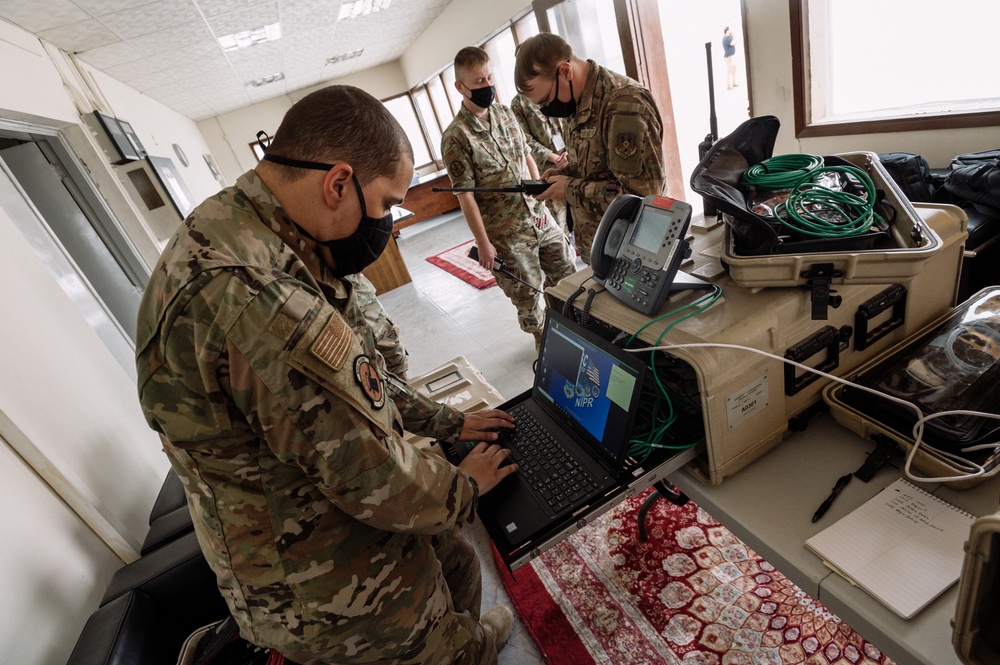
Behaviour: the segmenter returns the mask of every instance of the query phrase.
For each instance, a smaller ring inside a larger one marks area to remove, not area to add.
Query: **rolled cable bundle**
[[[746,169],[742,177],[742,184],[748,190],[747,207],[752,213],[764,217],[777,218],[776,210],[778,205],[787,199],[788,194],[793,186],[812,171],[823,166],[824,162],[822,157],[809,154],[786,154],[771,157]]]
[[[744,185],[759,190],[774,190],[791,189],[805,176],[824,165],[823,158],[817,155],[793,153],[789,154],[773,156],[757,164],[751,166],[744,172],[742,180]]]
[[[800,177],[793,187],[786,201],[776,206],[776,215],[782,225],[803,235],[822,238],[843,238],[867,233],[876,220],[881,224],[882,218],[874,212],[876,193],[873,181],[862,169],[852,166],[829,166],[815,169]],[[864,196],[839,189],[833,189],[817,183],[830,174],[846,174],[860,182],[864,190]]]

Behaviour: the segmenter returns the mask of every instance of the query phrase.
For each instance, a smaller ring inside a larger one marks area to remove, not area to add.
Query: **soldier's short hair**
[[[532,92],[528,82],[539,75],[550,77],[554,76],[557,68],[560,64],[571,60],[573,56],[572,47],[563,39],[557,35],[549,33],[541,33],[524,41],[517,49],[514,76],[516,89],[522,93]]]
[[[270,153],[294,159],[317,162],[344,161],[351,165],[360,181],[365,184],[379,177],[395,177],[403,155],[413,160],[413,151],[409,140],[399,123],[379,100],[359,88],[345,85],[333,85],[311,93],[294,104],[286,113],[267,150]],[[309,170],[292,167],[282,167],[281,172],[290,181],[303,177]]]
[[[454,66],[456,78],[461,78],[468,70],[485,65],[490,61],[489,55],[482,47],[471,46],[463,48],[455,55]]]

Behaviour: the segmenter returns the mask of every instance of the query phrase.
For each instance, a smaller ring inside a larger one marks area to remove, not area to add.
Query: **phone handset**
[[[595,280],[603,284],[604,280],[617,258],[619,250],[630,225],[634,223],[637,212],[643,200],[640,196],[629,194],[624,194],[615,199],[609,206],[602,217],[595,235],[591,250],[591,267]]]
[[[689,257],[691,251],[686,236],[693,210],[688,203],[668,197],[651,195],[644,198],[627,193],[614,200],[603,215],[593,242],[591,254],[591,266],[595,280],[604,285],[606,291],[630,307],[648,315],[658,312],[671,290],[698,288],[711,288],[711,283],[681,273],[679,283],[675,283],[681,263]]]

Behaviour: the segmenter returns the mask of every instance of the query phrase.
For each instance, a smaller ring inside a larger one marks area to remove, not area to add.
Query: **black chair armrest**
[[[164,545],[193,530],[193,524],[189,509],[185,505],[152,521],[139,553],[144,557]]]
[[[159,518],[179,508],[187,505],[185,491],[182,483],[172,468],[167,473],[149,516],[149,523],[150,525]]]

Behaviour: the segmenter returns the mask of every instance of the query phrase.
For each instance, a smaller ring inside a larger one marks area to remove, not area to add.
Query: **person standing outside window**
[[[732,89],[737,86],[736,79],[735,49],[734,38],[728,25],[724,30],[724,35],[722,39],[723,54],[727,70],[727,89]]]
[[[517,118],[524,132],[536,164],[541,165],[550,165],[558,170],[568,165],[565,146],[566,120],[561,118],[551,118],[542,114],[537,105],[533,104],[523,94],[517,93],[511,103],[510,108]],[[562,231],[568,237],[572,230],[570,222],[567,218],[567,209],[565,201],[550,200],[546,204]]]
[[[649,91],[635,81],[575,55],[567,42],[557,35],[543,32],[523,42],[516,53],[515,86],[548,117],[567,118],[567,165],[560,169],[550,169],[541,175],[551,186],[539,196],[540,201],[566,200],[573,221],[575,242],[581,259],[590,264],[592,242],[602,216],[612,201],[624,192],[642,196],[663,194],[665,187],[661,116]]]
[[[496,275],[497,283],[516,307],[520,329],[533,335],[537,351],[540,345],[544,321],[542,287],[551,285],[576,272],[571,250],[567,240],[540,199],[521,193],[459,192],[457,196],[466,221],[476,240],[481,267],[493,271],[497,259],[522,282],[500,272]],[[455,84],[463,98],[462,107],[443,134],[442,152],[452,186],[456,188],[494,188],[518,186],[523,179],[538,179],[538,171],[523,131],[510,108],[494,102],[493,73],[487,52],[480,47],[464,47],[455,57]]]

